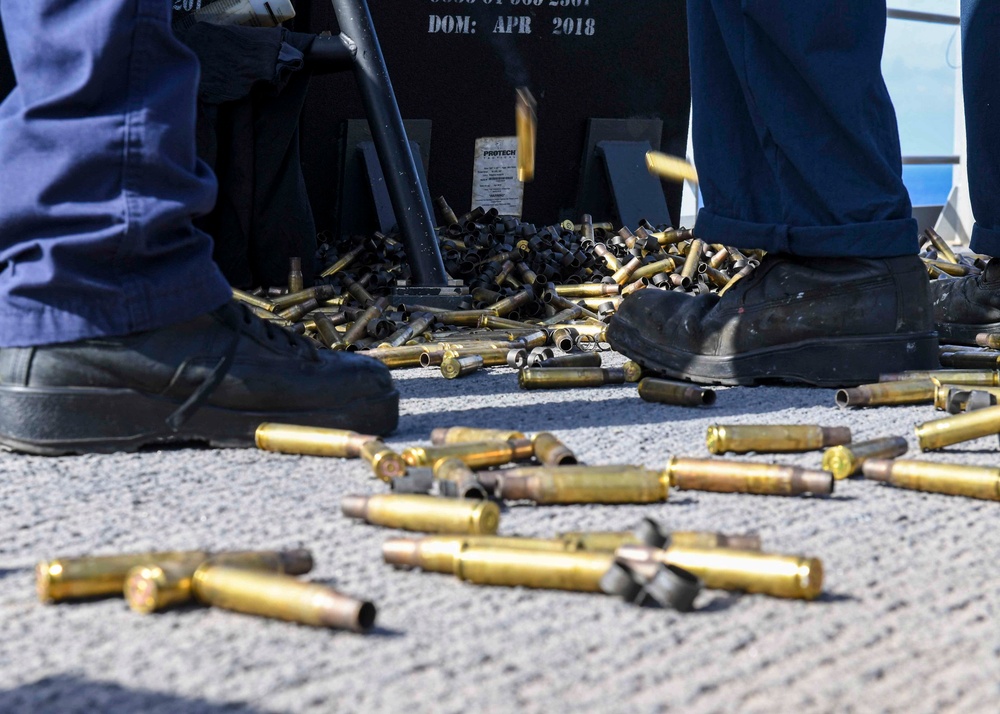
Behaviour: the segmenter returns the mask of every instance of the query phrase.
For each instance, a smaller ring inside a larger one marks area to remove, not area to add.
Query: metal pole
[[[415,284],[425,286],[447,286],[447,276],[441,256],[431,208],[426,202],[391,83],[366,0],[331,0],[342,33],[356,44],[355,74],[394,213],[405,244]]]

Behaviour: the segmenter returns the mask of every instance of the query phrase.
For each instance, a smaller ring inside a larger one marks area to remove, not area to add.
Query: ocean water
[[[918,206],[925,205],[941,205],[946,201],[952,185],[953,168],[951,165],[939,166],[903,166],[903,181],[910,195],[912,205]]]

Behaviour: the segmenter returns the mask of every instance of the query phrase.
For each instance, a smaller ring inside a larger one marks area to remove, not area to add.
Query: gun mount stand
[[[344,69],[353,68],[390,200],[407,253],[414,281],[422,290],[433,289],[452,290],[441,256],[431,208],[426,198],[426,192],[419,176],[366,0],[331,0],[341,32],[340,37],[318,38],[317,42],[323,41],[323,48],[333,59],[331,63]]]

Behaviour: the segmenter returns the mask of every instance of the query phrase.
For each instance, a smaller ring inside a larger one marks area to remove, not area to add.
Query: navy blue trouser
[[[211,239],[191,226],[192,217],[210,211],[216,195],[215,179],[195,154],[195,118],[198,65],[195,56],[175,39],[169,25],[172,0],[0,0],[0,9],[18,86],[0,107],[0,346],[39,345],[99,336],[121,335],[182,321],[224,304],[232,293],[211,258]]]
[[[704,205],[698,216],[696,234],[708,242],[808,256],[892,257],[917,252],[917,229],[901,174],[900,148],[895,113],[882,77],[880,64],[886,25],[886,2],[876,0],[688,0],[693,105],[693,141]]]
[[[962,0],[961,7],[962,28],[962,64],[967,140],[967,167],[969,178],[970,197],[975,220],[970,247],[974,251],[992,256],[1000,256],[1000,135],[1000,78],[992,72],[1000,67],[1000,4],[993,0]]]

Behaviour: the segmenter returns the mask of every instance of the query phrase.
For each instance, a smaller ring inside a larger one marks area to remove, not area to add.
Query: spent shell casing
[[[539,432],[532,437],[531,441],[533,445],[535,458],[545,466],[561,466],[576,465],[578,461],[573,451],[554,435],[548,432]]]
[[[442,361],[440,368],[441,375],[447,379],[454,379],[466,376],[480,370],[484,365],[484,357],[480,355],[469,355],[459,357],[445,356]]]
[[[304,289],[304,276],[302,270],[302,264],[301,257],[289,257],[288,289],[290,293],[298,292]]]
[[[970,370],[996,370],[1000,365],[1000,355],[991,351],[967,351],[963,350],[940,355],[940,362],[943,367],[955,369]]]
[[[36,567],[36,589],[41,602],[55,603],[69,600],[96,597],[121,596],[125,579],[132,568],[148,564],[177,564],[195,568],[212,555],[206,551],[149,552],[123,555],[62,558],[38,563]]]
[[[248,305],[259,308],[272,314],[276,309],[274,303],[268,299],[256,296],[236,288],[232,288],[233,297],[237,300]]]
[[[589,592],[601,592],[600,580],[611,567],[614,561],[614,554],[584,552],[553,552],[522,549],[492,548],[467,546],[459,552],[455,562],[455,575],[461,579],[475,584],[514,587],[521,587]]]
[[[314,298],[311,299],[281,311],[278,316],[290,322],[297,322],[311,312],[319,307],[319,302]]]
[[[698,490],[722,492],[793,496],[807,494],[824,496],[832,493],[834,488],[834,477],[829,472],[806,469],[798,467],[750,462],[737,462],[725,460],[695,459],[672,457],[667,466],[671,486],[684,490]]]
[[[761,453],[785,453],[811,451],[851,442],[851,430],[846,427],[826,427],[811,425],[713,425],[708,427],[706,441],[709,452],[715,454],[756,452]]]
[[[472,468],[477,469],[503,465],[519,460],[530,459],[534,454],[534,449],[528,441],[526,445],[518,440],[497,440],[455,443],[438,446],[413,446],[403,450],[402,457],[410,466],[432,466],[441,459],[456,458]]]
[[[303,582],[286,575],[207,563],[194,572],[192,590],[200,602],[214,607],[313,626],[345,629],[361,632],[369,630],[375,623],[376,607],[370,602],[357,600],[323,585]]]
[[[321,341],[326,346],[331,349],[340,349],[344,347],[343,337],[336,327],[332,319],[326,315],[319,314],[314,317],[315,327]]]
[[[526,366],[528,362],[528,352],[523,349],[512,349],[507,352],[506,361],[507,366],[517,369],[520,369]]]
[[[517,165],[518,181],[525,183],[530,182],[534,179],[535,165],[535,153],[537,129],[537,105],[532,93],[525,87],[519,87],[516,91],[515,119],[517,143]]]
[[[714,404],[716,399],[716,393],[713,389],[697,387],[689,383],[647,377],[638,382],[638,394],[643,401],[683,406],[708,406]]]
[[[508,536],[474,535],[459,536],[451,535],[433,535],[414,538],[391,538],[383,544],[383,558],[386,563],[399,568],[419,568],[427,572],[455,573],[455,563],[460,552],[466,547],[511,549],[522,550],[537,550],[547,552],[561,552],[566,550],[560,539],[527,538]]]
[[[359,458],[364,445],[379,438],[375,436],[365,435],[353,431],[273,423],[263,423],[255,431],[255,442],[258,448],[281,453],[348,458]]]
[[[188,603],[193,599],[192,583],[194,574],[201,564],[162,563],[139,566],[129,571],[123,588],[125,600],[132,610],[144,614],[161,611],[177,605]],[[303,548],[289,551],[255,551],[220,553],[203,562],[219,565],[292,575],[301,575],[311,571],[314,563],[311,553]]]
[[[555,356],[540,360],[534,366],[542,368],[566,368],[589,367],[600,367],[602,363],[602,359],[600,354],[595,352],[588,352],[586,353],[578,353]]]
[[[701,578],[706,588],[729,590],[763,594],[779,597],[812,600],[822,593],[823,569],[821,561],[816,558],[771,554],[727,548],[701,548],[674,546],[663,549],[629,545],[617,549],[616,556],[624,561],[644,562],[653,561],[677,566]]]
[[[393,479],[405,476],[407,472],[407,465],[402,456],[391,449],[380,440],[376,439],[365,443],[358,454],[369,463],[375,476],[388,484]]]
[[[276,310],[284,311],[294,306],[302,304],[315,299],[317,305],[336,296],[336,291],[332,286],[326,285],[318,285],[310,288],[292,292],[273,298],[272,302]]]
[[[911,371],[899,373],[881,374],[878,382],[890,382],[907,381],[917,379],[937,379],[939,383],[960,386],[1000,386],[1000,371],[994,370],[954,370]]]
[[[1000,348],[1000,333],[978,333],[975,339],[977,345],[995,350]]]
[[[909,460],[873,460],[866,461],[862,468],[865,478],[885,482],[900,488],[990,500],[1000,500],[1000,468],[924,462]]]
[[[1000,405],[978,410],[923,423],[916,427],[915,431],[921,450],[926,451],[940,449],[950,445],[968,441],[981,437],[1000,433]]]
[[[437,445],[500,440],[523,439],[527,436],[523,432],[512,430],[490,429],[467,427],[452,427],[450,428],[437,428],[432,430],[431,435],[432,444]]]
[[[835,399],[837,405],[843,408],[850,407],[876,406],[931,403],[935,396],[935,384],[932,379],[926,378],[861,385],[857,387],[841,389],[836,392]]]
[[[395,528],[432,533],[480,534],[495,534],[499,525],[500,515],[499,507],[491,501],[480,501],[446,498],[424,495],[377,494],[369,496],[358,495],[345,497],[342,501],[342,512],[348,517],[361,519],[371,524]]]
[[[576,466],[518,468],[506,470],[498,475],[497,495],[502,498],[514,500],[530,500],[540,504],[609,503],[652,503],[667,500],[669,488],[669,475],[665,472],[656,471],[634,466]]]
[[[613,283],[582,283],[580,284],[574,284],[556,285],[554,289],[557,294],[563,297],[570,298],[579,298],[609,296],[617,295],[620,290],[620,286]]]
[[[600,368],[596,367],[564,368],[547,368],[531,367],[523,369],[519,372],[519,386],[523,389],[563,389],[585,387],[594,387],[640,381],[641,369],[635,362],[627,362],[623,368]]]
[[[377,360],[390,369],[402,369],[413,368],[422,366],[422,357],[431,349],[431,345],[411,345],[413,346],[390,347],[380,347],[359,353]]]
[[[441,459],[433,465],[433,475],[436,480],[448,482],[454,485],[454,494],[459,498],[473,498],[484,499],[490,496],[489,492],[478,479],[474,471],[459,459]]]
[[[613,552],[625,545],[642,545],[652,547],[662,547],[666,545],[686,547],[709,548],[723,547],[736,549],[760,551],[761,545],[760,536],[755,534],[731,535],[707,531],[674,531],[666,534],[666,541],[662,543],[649,543],[637,531],[597,531],[595,532],[569,532],[560,534],[560,538],[570,551],[579,550]]]
[[[823,470],[832,473],[835,479],[840,480],[859,473],[864,462],[868,459],[890,459],[905,454],[908,449],[907,440],[902,437],[887,437],[867,441],[832,447],[824,452],[822,464]]]

